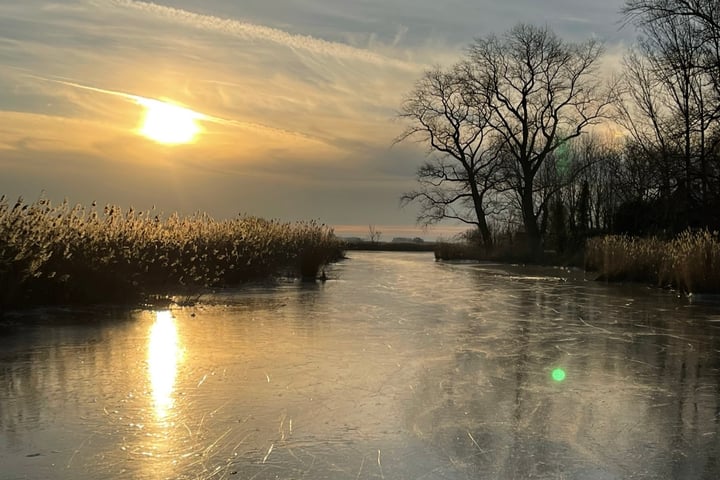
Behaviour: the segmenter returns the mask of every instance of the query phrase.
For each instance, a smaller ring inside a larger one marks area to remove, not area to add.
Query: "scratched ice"
[[[9,479],[481,479],[720,479],[720,302],[690,302],[671,293],[638,286],[608,285],[584,280],[582,273],[558,269],[436,263],[429,254],[351,253],[352,259],[334,266],[325,285],[292,283],[208,296],[198,306],[159,311],[44,311],[7,319],[0,338],[0,479]]]

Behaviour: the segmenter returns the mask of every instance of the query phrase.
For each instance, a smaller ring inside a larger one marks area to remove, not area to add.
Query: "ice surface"
[[[163,311],[107,312],[39,312],[16,320],[23,325],[5,330],[0,337],[0,479],[44,478],[65,479],[121,478],[126,479],[480,479],[716,479],[720,477],[720,306],[641,286],[611,285],[584,280],[582,272],[555,269],[436,263],[429,254],[352,252],[351,259],[331,267],[326,284],[288,284],[206,296],[199,305]],[[562,380],[552,378],[556,368],[566,372]]]

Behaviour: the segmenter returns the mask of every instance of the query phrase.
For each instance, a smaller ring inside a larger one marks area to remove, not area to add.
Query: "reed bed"
[[[109,205],[102,208],[68,204],[52,205],[46,198],[27,204],[21,198],[12,206],[5,197],[0,197],[0,311],[21,306],[44,304],[75,303],[136,302],[153,295],[184,293],[203,287],[225,287],[278,275],[300,276],[314,278],[324,265],[341,257],[341,245],[330,227],[314,222],[285,223],[249,216],[219,221],[201,213],[186,217],[173,214],[166,218],[152,211],[140,212]]]
[[[720,237],[717,232],[701,231],[694,232],[686,231],[668,242],[657,238],[637,238],[625,236],[607,236],[588,240],[585,257],[586,269],[599,271],[601,279],[639,281],[654,283],[659,286],[676,288],[689,293],[720,293]]]

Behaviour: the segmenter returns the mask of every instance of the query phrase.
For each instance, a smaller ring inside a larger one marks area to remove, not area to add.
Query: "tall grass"
[[[199,287],[229,286],[278,274],[315,277],[322,266],[341,257],[340,243],[329,227],[312,222],[285,223],[248,216],[218,222],[204,213],[182,218],[176,214],[164,218],[151,212],[139,212],[108,205],[102,209],[64,203],[53,206],[46,198],[27,204],[21,198],[12,206],[3,195],[0,199],[0,310],[27,305],[58,303],[137,301],[149,295],[168,294]]]
[[[704,292],[720,293],[720,237],[717,232],[700,231],[696,232],[686,231],[671,241],[665,241],[655,238],[636,238],[624,236],[611,236],[589,239],[586,246],[586,269],[598,271],[603,279],[614,280],[647,281],[662,286],[671,286],[687,292],[699,293]]]

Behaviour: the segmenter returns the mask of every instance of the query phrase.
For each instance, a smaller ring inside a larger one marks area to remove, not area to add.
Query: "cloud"
[[[557,19],[562,22],[577,23],[583,24],[587,24],[591,23],[590,19],[581,17],[569,16],[559,16]]]
[[[604,19],[614,6],[585,0],[551,0],[549,5],[528,0],[497,2],[486,0],[445,3],[420,0],[341,2],[326,0],[207,0],[165,0],[155,3],[133,0],[26,0],[0,3],[0,174],[0,193],[36,195],[42,187],[58,197],[69,195],[77,201],[106,201],[146,207],[155,203],[167,211],[205,209],[219,217],[243,211],[270,217],[320,218],[340,223],[413,223],[414,209],[397,210],[399,194],[413,188],[415,167],[425,156],[416,145],[390,146],[403,126],[394,121],[394,111],[427,64],[453,64],[474,36],[505,30],[517,21],[549,22],[562,35],[587,37],[592,30],[611,31]],[[201,113],[204,132],[196,144],[174,147],[162,146],[135,134],[145,114],[141,99],[167,100]],[[566,21],[569,17],[588,18],[588,24]]]
[[[194,27],[241,37],[245,39],[255,39],[269,41],[293,49],[303,50],[316,54],[334,57],[340,59],[362,61],[372,64],[389,66],[413,70],[418,66],[401,60],[390,58],[365,50],[338,43],[315,38],[309,35],[303,35],[291,34],[282,30],[238,20],[194,13],[186,10],[135,0],[110,0],[111,4],[126,8],[133,9],[161,17],[169,21],[189,25]]]
[[[304,35],[290,34],[274,28],[143,2],[92,1],[82,3],[76,8],[64,8],[46,17],[32,9],[13,8],[9,13],[0,8],[0,14],[7,13],[5,22],[40,26],[32,32],[28,28],[3,30],[12,47],[5,50],[0,45],[0,62],[21,67],[7,84],[25,83],[23,74],[99,89],[94,93],[113,91],[149,98],[166,98],[212,117],[224,119],[238,127],[265,130],[267,135],[275,131],[279,138],[295,135],[343,149],[364,141],[388,143],[393,137],[385,127],[402,95],[422,69],[420,65],[400,61],[369,51]],[[55,99],[49,103],[62,104],[67,115],[116,121],[101,100],[62,89],[32,86],[36,95]]]
[[[188,109],[183,105],[178,105],[194,114],[195,119],[231,127],[236,127],[266,134],[300,137],[304,140],[310,142],[318,142],[323,143],[320,140],[298,132],[285,130],[253,122],[241,121],[223,118]],[[165,103],[173,105],[174,103],[124,92],[100,88],[69,81],[41,77],[28,74],[28,78],[33,78],[44,81],[51,82],[75,88],[117,97],[128,100],[145,108],[151,107],[159,103]]]

